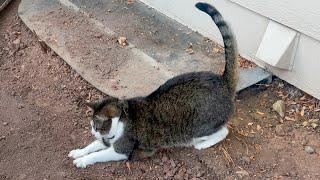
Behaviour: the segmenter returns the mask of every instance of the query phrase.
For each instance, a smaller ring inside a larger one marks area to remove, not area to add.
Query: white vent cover
[[[256,54],[256,58],[268,64],[278,68],[290,70],[292,69],[293,63],[294,58],[298,42],[299,37],[299,33],[287,27],[275,22],[270,20],[265,33]]]

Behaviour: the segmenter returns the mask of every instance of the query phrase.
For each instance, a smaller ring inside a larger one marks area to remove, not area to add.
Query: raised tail
[[[225,58],[226,62],[225,69],[223,76],[227,80],[230,90],[234,91],[235,93],[238,77],[238,64],[237,59],[238,55],[236,41],[231,29],[218,10],[214,7],[206,3],[197,3],[195,6],[200,10],[208,14],[212,19],[217,26],[222,36],[224,44],[225,50]]]

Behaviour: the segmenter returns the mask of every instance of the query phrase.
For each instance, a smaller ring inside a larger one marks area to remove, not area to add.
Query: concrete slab
[[[209,70],[217,74],[223,71],[225,55],[213,52],[214,43],[201,35],[174,21],[138,1],[132,4],[127,4],[127,1],[114,1],[94,0],[90,1],[80,0],[22,0],[19,9],[19,15],[25,24],[33,31],[74,69],[85,79],[104,93],[121,98],[147,95],[156,89],[168,79],[176,75],[187,72]],[[249,86],[248,82],[255,83],[261,80],[250,75],[242,80],[240,75],[241,88]],[[120,46],[116,41],[119,36],[127,37],[129,45],[124,47]],[[192,47],[192,55],[185,50]]]

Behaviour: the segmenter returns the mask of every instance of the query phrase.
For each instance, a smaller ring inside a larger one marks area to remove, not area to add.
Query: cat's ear
[[[85,102],[85,105],[90,108],[90,109],[94,111],[96,108],[96,102]]]
[[[87,102],[84,104],[92,110],[95,111],[99,108],[105,103],[106,99],[101,99],[103,100],[100,100],[92,102]]]

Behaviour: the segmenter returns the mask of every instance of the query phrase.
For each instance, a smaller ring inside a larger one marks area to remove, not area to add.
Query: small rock
[[[27,175],[25,174],[20,174],[18,177],[18,179],[26,179]]]
[[[169,177],[173,177],[173,175],[174,175],[172,171],[167,171],[165,174],[165,179],[168,179]]]
[[[1,136],[0,139],[0,141],[5,139],[7,137],[5,136]]]
[[[167,162],[169,160],[167,156],[163,156],[162,158],[162,162]]]
[[[21,43],[21,40],[18,38],[12,42],[13,44],[17,45]]]
[[[8,124],[8,122],[3,122],[2,124],[5,126],[9,125]]]
[[[308,153],[311,154],[315,153],[315,149],[310,146],[305,146],[304,150],[306,150],[304,151]]]
[[[241,156],[241,161],[246,164],[250,164],[251,163],[251,159],[247,156],[243,156],[242,158]]]
[[[176,165],[174,161],[174,159],[173,161],[171,158],[170,163],[172,167],[176,167]]]
[[[25,107],[21,104],[18,104],[18,109],[21,109]]]
[[[308,141],[309,140],[305,137],[304,137],[301,143],[303,146],[307,145]]]
[[[184,174],[186,174],[182,171],[178,172],[174,177],[174,179],[183,180],[184,178]]]
[[[273,105],[273,109],[282,117],[284,117],[285,113],[285,104],[283,100],[280,100],[276,101]]]
[[[205,173],[203,172],[198,172],[196,176],[198,178],[203,177]]]
[[[127,38],[125,37],[120,36],[119,38],[118,36],[118,43],[123,47],[128,45]]]
[[[280,136],[284,136],[286,134],[284,129],[283,126],[284,125],[277,125],[275,130],[276,134],[276,135]]]

